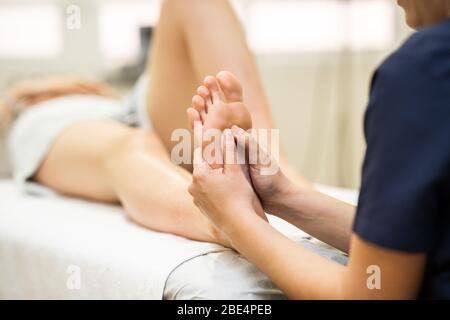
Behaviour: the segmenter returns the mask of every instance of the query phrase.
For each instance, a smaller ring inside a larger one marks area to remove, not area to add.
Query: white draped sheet
[[[215,252],[223,252],[229,250],[217,245],[193,241],[172,235],[159,233],[140,227],[128,220],[122,209],[118,207],[56,196],[33,196],[22,192],[9,180],[0,180],[0,299],[162,299],[164,292],[165,284],[171,272],[184,263],[196,257]],[[292,237],[306,236],[303,232],[279,220],[271,218],[271,222],[280,230]],[[354,193],[339,192],[339,197],[355,202]],[[76,275],[80,271],[80,289],[69,286]],[[181,275],[192,273],[187,271],[177,273]]]

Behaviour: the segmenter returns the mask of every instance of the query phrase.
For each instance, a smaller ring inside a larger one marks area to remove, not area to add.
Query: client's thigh
[[[95,200],[113,202],[118,200],[106,174],[106,166],[108,160],[118,146],[135,130],[112,120],[98,120],[94,121],[84,121],[71,125],[61,132],[52,145],[33,178],[38,182],[66,195],[78,196]]]

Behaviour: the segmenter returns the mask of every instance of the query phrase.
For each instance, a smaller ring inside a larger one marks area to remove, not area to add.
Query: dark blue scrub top
[[[422,287],[419,298],[440,298],[450,299],[450,19],[436,25],[425,28],[416,33],[396,52],[386,60],[376,72],[373,78],[369,104],[365,118],[365,133],[367,144],[367,149],[363,167],[361,190],[354,227],[355,233],[364,240],[386,248],[411,253],[427,253],[428,260]]]

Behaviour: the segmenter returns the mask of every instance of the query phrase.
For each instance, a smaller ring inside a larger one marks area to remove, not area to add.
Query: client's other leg
[[[191,197],[186,191],[190,182],[190,175],[184,169],[174,166],[170,161],[167,152],[155,134],[137,129],[133,129],[114,122],[90,121],[76,124],[68,128],[58,137],[35,176],[37,181],[67,195],[108,202],[121,202],[130,218],[139,224],[154,230],[176,234],[196,240],[214,242],[225,244],[205,216],[200,213],[193,203]]]
[[[273,125],[267,102],[253,57],[247,47],[244,35],[236,16],[227,0],[165,0],[162,5],[160,21],[156,31],[150,58],[150,85],[148,99],[149,114],[156,130],[168,150],[172,148],[173,144],[170,140],[171,133],[178,128],[189,128],[185,110],[191,105],[192,97],[198,85],[206,75],[215,75],[222,70],[228,70],[234,73],[241,81],[246,91],[245,102],[252,116],[254,127],[261,128],[272,128]]]

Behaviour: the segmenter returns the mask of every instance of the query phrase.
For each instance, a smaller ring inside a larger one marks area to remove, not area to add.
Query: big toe
[[[222,91],[228,103],[229,102],[241,102],[243,99],[243,94],[242,87],[239,81],[235,75],[228,71],[220,71],[216,77]]]

